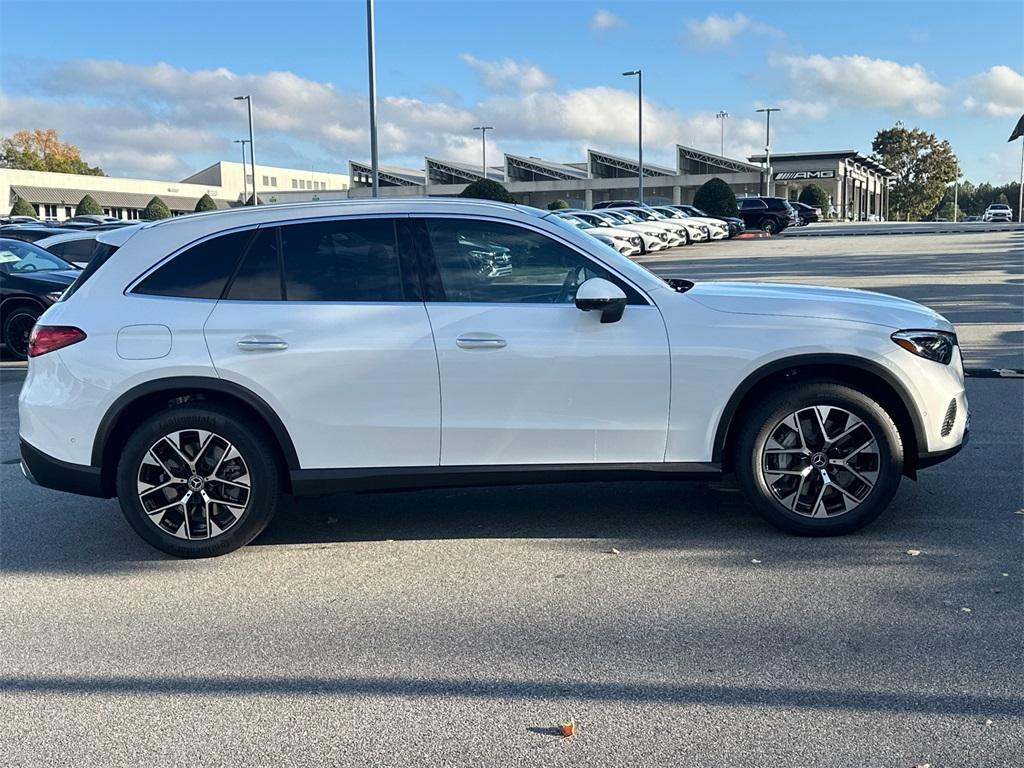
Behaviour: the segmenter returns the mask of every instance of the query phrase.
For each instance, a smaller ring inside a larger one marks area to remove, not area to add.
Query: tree
[[[723,216],[736,217],[738,213],[735,194],[726,182],[719,178],[715,177],[704,183],[697,191],[694,198],[694,206],[702,210],[710,216],[719,217]]]
[[[566,200],[562,199],[557,199],[548,204],[547,208],[552,211],[564,209],[568,209],[570,206]]]
[[[799,194],[798,201],[807,205],[820,208],[823,216],[828,216],[829,208],[829,197],[825,190],[819,186],[812,183],[804,187]]]
[[[10,136],[0,139],[0,166],[18,169],[101,176],[105,175],[101,168],[90,166],[81,159],[80,150],[74,145],[60,141],[57,132],[53,129],[20,130]]]
[[[154,196],[149,202],[139,217],[144,220],[155,220],[159,219],[170,218],[172,214],[168,207],[158,196]]]
[[[956,158],[948,141],[939,139],[933,134],[917,128],[907,129],[900,121],[892,128],[879,131],[872,144],[873,156],[895,173],[890,193],[890,209],[894,218],[920,219],[929,214],[941,200],[947,184],[954,180],[957,166]]]
[[[38,216],[38,212],[34,206],[29,201],[22,198],[18,198],[11,210],[10,215],[13,216],[27,216],[36,217]]]
[[[963,221],[965,214],[963,210],[958,207],[954,207],[954,201],[950,200],[940,204],[933,213],[932,218],[936,220],[944,219],[950,221]]]
[[[459,197],[489,200],[508,203],[515,203],[512,196],[502,184],[496,181],[488,179],[480,179],[468,185],[461,193]]]
[[[194,209],[195,212],[200,212],[217,210],[217,206],[214,200],[208,195],[210,194],[204,194],[198,201]]]
[[[91,195],[86,194],[79,202],[76,208],[76,215],[102,215],[104,212],[102,208],[94,199]]]

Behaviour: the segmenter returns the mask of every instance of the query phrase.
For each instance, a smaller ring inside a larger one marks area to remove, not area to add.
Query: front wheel
[[[246,545],[262,532],[273,516],[280,494],[281,473],[269,435],[258,425],[247,423],[244,415],[218,405],[205,403],[178,407],[155,414],[143,422],[125,446],[117,470],[117,490],[121,508],[129,524],[147,543],[172,556],[194,558],[222,555]]]
[[[791,533],[817,536],[849,533],[869,524],[887,508],[898,488],[903,468],[903,447],[897,427],[886,411],[869,396],[848,386],[834,382],[813,381],[777,390],[748,412],[737,447],[736,470],[742,489],[761,515],[775,526]]]
[[[28,356],[29,341],[32,330],[37,321],[40,314],[40,310],[27,307],[21,307],[10,311],[3,322],[2,335],[3,341],[10,356],[19,360],[25,360]]]
[[[777,223],[773,219],[767,218],[763,219],[760,226],[762,231],[768,234],[775,234],[779,228]]]

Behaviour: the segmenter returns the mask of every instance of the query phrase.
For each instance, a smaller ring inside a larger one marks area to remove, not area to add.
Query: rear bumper
[[[62,461],[44,453],[22,439],[20,445],[22,472],[29,481],[42,487],[81,495],[108,498],[112,495],[104,490],[100,467],[74,464]]]

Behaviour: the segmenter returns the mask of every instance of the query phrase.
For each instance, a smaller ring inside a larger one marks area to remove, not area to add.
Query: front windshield
[[[648,220],[664,220],[668,218],[665,214],[659,211],[648,210],[644,212],[650,215],[649,216]]]
[[[629,213],[641,220],[646,220],[648,221],[654,218],[654,216],[652,212],[648,210],[630,210]]]
[[[659,213],[663,214],[666,218],[683,219],[687,218],[686,214],[674,209],[658,209]]]
[[[7,274],[29,274],[35,272],[66,270],[74,270],[73,266],[56,256],[37,246],[27,242],[11,239],[0,239],[0,272]]]
[[[629,212],[623,211],[616,211],[606,214],[613,218],[617,218],[621,221],[624,221],[628,223],[639,223],[643,220]]]
[[[695,207],[691,206],[687,209],[693,214],[699,216],[708,216],[703,210]]]

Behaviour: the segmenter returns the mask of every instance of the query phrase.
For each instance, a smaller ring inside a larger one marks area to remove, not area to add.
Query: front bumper
[[[109,498],[112,494],[105,491],[100,467],[95,467],[68,463],[47,455],[22,439],[20,440],[21,468],[25,477],[34,484],[46,488],[82,495]]]
[[[939,451],[931,452],[919,453],[917,459],[915,469],[924,469],[941,463],[955,456],[969,443],[970,435],[970,415],[968,414],[967,421],[961,442],[957,445],[951,448]]]

